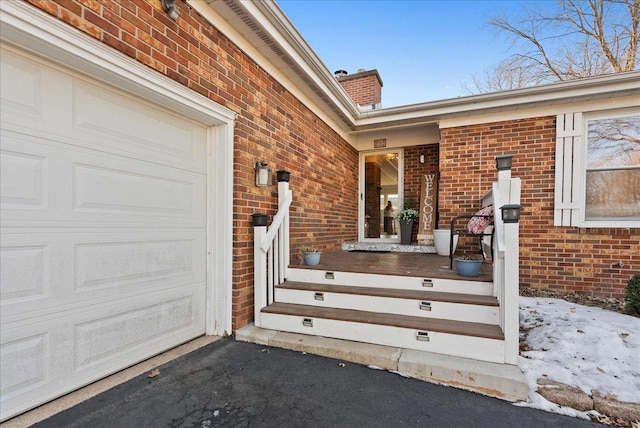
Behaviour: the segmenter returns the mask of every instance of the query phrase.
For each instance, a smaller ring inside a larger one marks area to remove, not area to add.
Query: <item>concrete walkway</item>
[[[505,401],[458,389],[407,378],[387,371],[373,370],[362,365],[300,352],[240,342],[230,339],[221,339],[158,367],[152,375],[145,373],[39,423],[35,427],[209,427],[214,426],[247,427],[458,427],[593,427],[598,425],[591,422],[513,405]]]
[[[236,340],[283,348],[338,359],[400,373],[405,376],[465,389],[509,401],[527,401],[528,387],[525,377],[517,366],[499,364],[406,349],[291,333],[281,332],[259,328],[251,324],[236,332]]]

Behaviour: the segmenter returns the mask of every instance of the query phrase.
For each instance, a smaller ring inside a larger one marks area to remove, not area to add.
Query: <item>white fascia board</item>
[[[547,106],[551,104],[567,104],[575,100],[583,100],[590,97],[595,98],[614,97],[625,92],[636,91],[640,88],[640,72],[627,72],[554,83],[540,86],[450,99],[379,110],[360,114],[360,118],[355,122],[358,127],[375,125],[384,126],[384,122],[391,121],[406,121],[422,118],[443,118],[458,116],[470,117],[479,114],[483,115],[491,111],[507,112],[522,110],[524,115],[529,115],[532,108]]]
[[[276,66],[266,57],[260,51],[257,46],[249,42],[241,32],[236,29],[233,24],[234,20],[228,20],[223,17],[215,10],[216,0],[206,2],[198,1],[190,1],[189,5],[220,31],[232,42],[297,98],[308,108],[326,123],[346,141],[350,142],[348,131],[331,117],[288,78],[282,70]],[[291,46],[281,32],[283,28],[277,28],[265,16],[257,6],[266,4],[268,9],[273,10],[275,5],[268,6],[269,2],[256,2],[251,1],[240,3],[265,29],[277,42],[281,44],[296,61],[299,66],[309,73],[310,78],[323,88],[328,88],[318,76]],[[340,102],[332,92],[327,89],[325,94],[351,119],[354,115],[345,106],[345,102]],[[290,28],[287,32],[296,32],[289,23]],[[340,88],[344,96],[348,98],[345,91]],[[356,110],[355,104],[351,102],[353,110]],[[308,47],[306,51],[312,51]],[[299,35],[295,37],[302,39]]]
[[[354,103],[348,94],[325,65],[300,34],[295,27],[274,1],[255,1],[250,3],[251,6],[265,12],[263,16],[270,17],[275,33],[270,33],[280,43],[287,43],[291,48],[286,51],[297,60],[297,64],[306,71],[316,84],[326,90],[327,94],[346,116],[354,117],[359,113],[358,105]]]
[[[586,112],[607,110],[623,108],[637,108],[640,112],[640,104],[639,100],[640,94],[640,89],[638,95],[622,97],[613,97],[589,101],[575,102],[566,101],[565,103],[526,109],[471,115],[471,116],[442,119],[439,123],[441,129],[464,126],[498,122],[504,121],[525,119],[534,117],[553,116],[560,114],[564,114],[578,112]]]

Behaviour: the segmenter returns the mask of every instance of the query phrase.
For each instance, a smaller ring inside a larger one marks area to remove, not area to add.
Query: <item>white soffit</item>
[[[244,2],[229,0],[207,0],[206,4],[200,1],[190,1],[189,5],[220,31],[255,61],[281,84],[344,138],[348,140],[348,132],[353,130],[353,119],[358,110],[356,106],[280,10],[273,2],[252,1]]]

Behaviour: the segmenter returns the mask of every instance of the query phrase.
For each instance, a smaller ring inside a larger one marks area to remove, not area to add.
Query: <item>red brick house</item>
[[[120,1],[102,0],[1,1],[2,38],[2,420],[201,334],[231,334],[254,320],[254,232],[251,215],[259,211],[274,215],[279,205],[275,186],[255,186],[255,163],[264,160],[272,171],[289,170],[294,197],[290,214],[291,254],[310,242],[326,251],[339,250],[345,241],[394,242],[398,237],[369,236],[361,195],[365,192],[364,166],[367,156],[390,155],[397,168],[395,189],[387,191],[378,183],[385,199],[420,192],[420,177],[429,172],[439,173],[438,226],[445,229],[456,214],[476,212],[495,178],[494,157],[513,153],[512,175],[522,178],[519,286],[601,296],[623,296],[627,280],[640,269],[640,164],[636,161],[597,165],[590,162],[590,125],[620,117],[637,124],[640,116],[640,72],[623,73],[535,87],[392,108],[380,108],[382,80],[376,71],[336,77],[328,71],[274,2],[175,1],[179,16],[171,18],[160,0]],[[600,184],[596,172],[612,177],[624,170],[636,184],[626,188],[626,200],[591,191]],[[373,101],[350,99],[352,76],[374,80]]]

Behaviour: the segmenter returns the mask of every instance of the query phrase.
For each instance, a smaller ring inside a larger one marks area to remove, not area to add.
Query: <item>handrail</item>
[[[278,230],[282,225],[286,217],[289,213],[289,208],[292,202],[292,192],[289,190],[285,196],[280,206],[276,215],[274,216],[273,221],[262,241],[260,247],[264,252],[267,252],[269,248],[270,248]]]
[[[292,193],[289,189],[289,173],[285,171],[278,171],[278,209],[268,230],[266,225],[267,214],[254,214],[254,255],[254,324],[259,328],[261,324],[261,310],[275,301],[275,287],[285,281],[288,275],[288,270],[290,253],[289,230],[289,211],[292,201]]]

